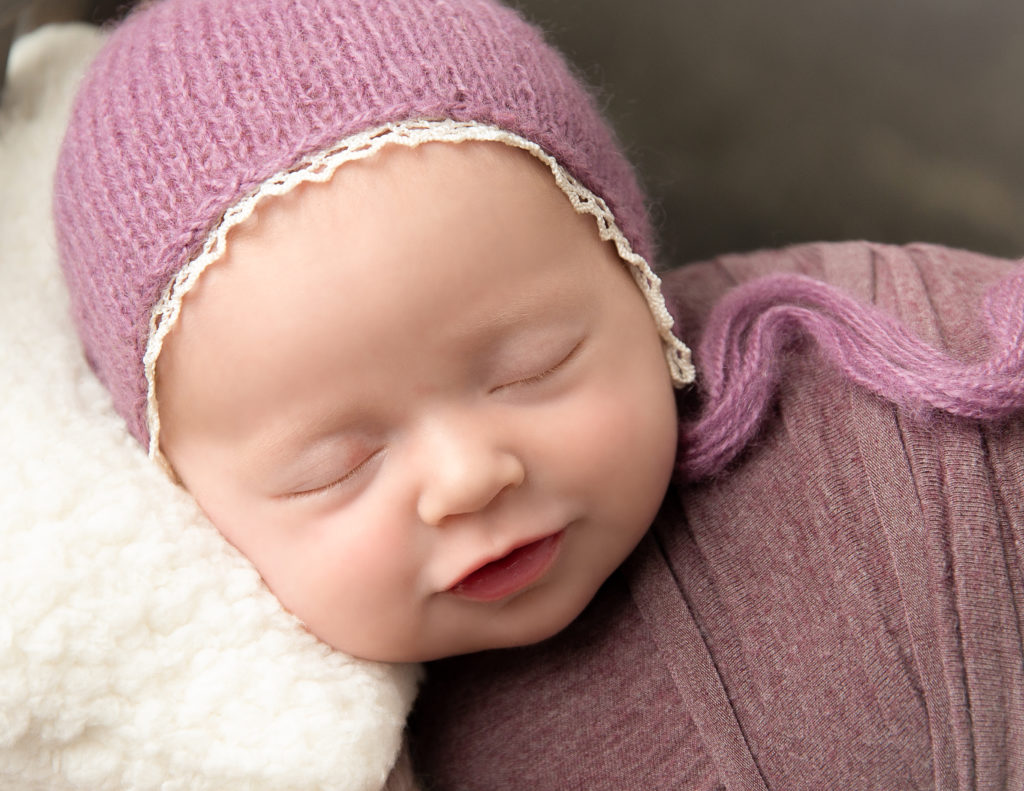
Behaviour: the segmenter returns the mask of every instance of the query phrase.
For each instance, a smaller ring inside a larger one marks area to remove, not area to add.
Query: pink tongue
[[[476,599],[491,601],[502,598],[529,584],[543,570],[556,546],[558,536],[551,536],[516,549],[505,556],[489,563],[467,576],[453,587],[453,592]]]

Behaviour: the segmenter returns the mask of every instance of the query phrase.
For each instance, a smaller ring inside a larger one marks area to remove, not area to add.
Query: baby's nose
[[[502,445],[486,422],[460,419],[434,423],[427,431],[429,440],[425,443],[424,475],[417,505],[419,518],[426,524],[440,526],[450,517],[484,510],[502,491],[520,486],[525,479],[525,468],[519,456],[511,449]]]

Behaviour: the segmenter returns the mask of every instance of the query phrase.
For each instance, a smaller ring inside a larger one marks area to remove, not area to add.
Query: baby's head
[[[687,352],[674,338],[658,285],[645,260],[652,252],[641,194],[609,131],[563,62],[518,15],[487,0],[162,0],[133,15],[117,30],[82,85],[59,162],[55,206],[61,255],[86,353],[132,432],[188,489],[221,532],[253,562],[277,597],[326,643],[358,656],[387,661],[418,660],[542,640],[568,624],[634,547],[655,515],[671,475],[676,439],[673,387],[693,378]]]

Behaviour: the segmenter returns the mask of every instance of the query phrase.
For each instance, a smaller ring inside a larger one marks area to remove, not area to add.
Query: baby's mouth
[[[488,602],[498,601],[523,590],[541,578],[552,566],[558,554],[564,530],[514,549],[503,557],[487,563],[467,575],[449,588],[449,592],[475,601]]]

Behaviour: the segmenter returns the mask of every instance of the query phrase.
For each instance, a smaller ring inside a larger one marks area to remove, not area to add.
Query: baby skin
[[[528,153],[497,143],[466,142],[388,148],[368,159],[343,165],[326,184],[309,184],[261,204],[256,214],[230,233],[225,257],[209,269],[189,295],[159,359],[157,375],[162,449],[180,479],[224,536],[250,559],[279,600],[325,643],[355,656],[380,661],[418,661],[544,640],[569,624],[634,548],[655,517],[672,473],[677,433],[674,393],[660,339],[646,302],[610,243],[600,240],[593,217],[576,213],[547,168]]]

